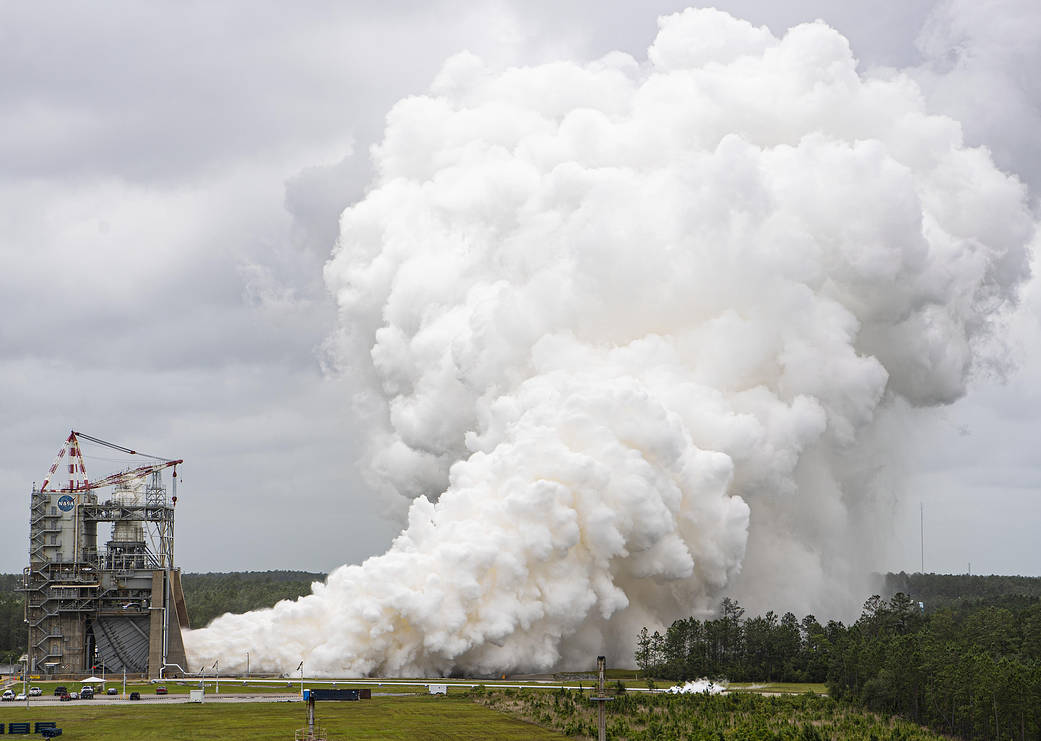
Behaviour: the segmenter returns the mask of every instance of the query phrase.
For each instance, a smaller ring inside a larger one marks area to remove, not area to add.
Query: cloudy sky
[[[354,3],[61,3],[5,4],[0,13],[0,370],[3,394],[0,431],[0,571],[18,571],[26,564],[29,487],[42,478],[70,428],[163,456],[185,458],[177,517],[177,560],[190,572],[288,568],[324,571],[383,551],[399,528],[355,468],[363,435],[351,403],[352,385],[328,350],[337,310],[322,278],[344,208],[361,197],[372,176],[368,149],[381,139],[385,115],[398,99],[426,92],[445,58],[467,49],[495,66],[596,58],[616,48],[643,59],[660,15],[686,7],[679,2],[433,2]],[[1041,574],[1036,528],[1041,519],[1041,457],[1038,453],[1041,291],[1035,281],[1025,291],[1021,314],[1012,321],[1009,365],[980,374],[966,399],[922,417],[907,464],[905,491],[893,515],[891,557],[879,569],[919,568],[919,505],[925,504],[926,570]],[[1041,11],[1035,2],[863,2],[736,0],[715,5],[780,34],[791,25],[820,18],[847,36],[864,74],[906,69],[917,79],[931,110],[959,118],[969,143],[989,148],[998,164],[1041,194],[1041,81]],[[121,464],[104,450],[86,449],[88,473],[98,477]]]

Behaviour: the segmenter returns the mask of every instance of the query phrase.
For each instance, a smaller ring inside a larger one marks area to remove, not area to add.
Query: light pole
[[[250,658],[248,650],[246,653],[247,679],[248,679],[250,675],[249,666]]]
[[[28,658],[27,656],[23,666],[23,693],[25,697],[26,705],[26,709],[29,710],[29,698],[27,682],[28,678]]]
[[[303,684],[304,674],[303,669],[304,663],[303,659],[298,667],[300,671],[300,692],[302,698],[303,696]]]
[[[127,694],[126,693],[126,667],[124,662],[123,669],[123,699],[126,699]]]
[[[219,659],[215,661],[213,667],[216,673],[215,676],[215,694],[219,694]]]

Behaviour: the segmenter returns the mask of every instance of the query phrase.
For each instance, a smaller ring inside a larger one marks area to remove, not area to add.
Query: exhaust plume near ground
[[[428,93],[395,105],[374,158],[378,175],[364,199],[347,209],[325,278],[341,309],[340,357],[372,386],[358,401],[374,428],[367,464],[373,483],[407,507],[407,526],[385,554],[334,571],[311,595],[254,613],[224,616],[184,636],[193,669],[220,660],[221,670],[236,671],[248,650],[263,670],[292,671],[302,659],[309,674],[426,674],[550,669],[606,652],[610,660],[628,663],[637,629],[712,608],[724,592],[768,599],[797,590],[808,609],[862,597],[859,584],[884,504],[876,471],[901,444],[914,408],[958,399],[974,366],[1001,355],[997,331],[1027,273],[1034,224],[1021,183],[997,170],[986,151],[964,147],[958,123],[926,112],[917,86],[904,75],[862,77],[844,37],[821,22],[794,27],[781,38],[716,10],[691,10],[664,19],[645,61],[616,52],[587,65],[565,62],[495,72],[466,52],[448,60]]]

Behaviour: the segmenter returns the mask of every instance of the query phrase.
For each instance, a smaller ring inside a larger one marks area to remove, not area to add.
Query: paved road
[[[142,694],[141,700],[134,701],[118,696],[99,695],[92,700],[73,700],[63,704],[57,696],[45,696],[30,697],[30,704],[35,706],[39,705],[50,706],[72,704],[84,704],[91,703],[101,705],[179,704],[188,702],[188,694],[150,695]],[[256,694],[237,693],[216,695],[208,692],[205,697],[205,703],[219,702],[224,703],[272,702],[296,702],[301,700],[299,693],[289,694],[276,694],[272,693]],[[11,703],[13,705],[24,705],[25,700]]]

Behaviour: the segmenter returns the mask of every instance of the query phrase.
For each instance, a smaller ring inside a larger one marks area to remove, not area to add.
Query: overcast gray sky
[[[465,48],[497,65],[594,58],[617,48],[643,59],[660,14],[683,9],[682,2],[431,2],[382,3],[8,3],[0,7],[0,377],[4,393],[0,416],[0,571],[20,571],[27,559],[29,495],[71,428],[160,455],[185,459],[177,518],[177,558],[188,571],[294,568],[323,571],[383,551],[398,530],[355,470],[360,441],[348,381],[324,371],[323,344],[335,327],[335,306],[320,273],[336,238],[338,213],[362,194],[371,174],[367,148],[379,140],[386,111],[401,97],[425,92],[444,59]],[[909,454],[907,488],[895,512],[892,557],[878,568],[915,570],[919,565],[919,503],[924,503],[928,570],[1041,574],[1036,532],[1041,519],[1041,457],[1038,453],[1041,293],[1034,281],[1011,331],[1016,370],[979,378],[968,398],[925,419]],[[1041,12],[1035,2],[735,0],[714,5],[781,34],[790,25],[821,18],[847,36],[863,71],[906,67],[916,76],[932,109],[962,119],[968,142],[990,148],[1000,166],[1041,189],[1041,82]],[[88,474],[100,476],[118,465],[104,451],[87,449]]]

